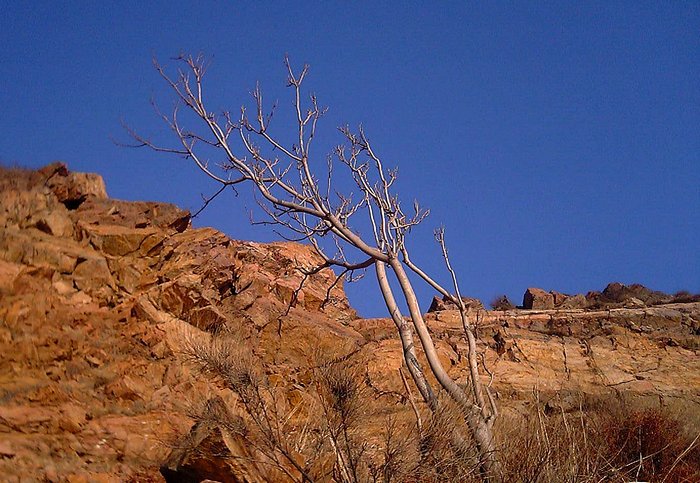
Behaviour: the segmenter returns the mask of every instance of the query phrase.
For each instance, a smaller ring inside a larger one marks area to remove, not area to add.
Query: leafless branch
[[[221,190],[206,202],[205,206],[227,186],[248,182],[255,188],[256,198],[267,218],[263,223],[285,230],[287,238],[309,243],[324,261],[319,266],[303,270],[300,284],[293,294],[289,308],[295,304],[308,277],[325,268],[337,268],[339,272],[327,291],[325,301],[342,278],[374,265],[387,307],[399,332],[406,363],[414,382],[431,409],[437,409],[437,401],[419,364],[412,339],[415,331],[431,371],[440,385],[465,411],[465,418],[480,448],[484,475],[493,474],[496,463],[493,453],[493,435],[486,423],[488,414],[481,388],[474,335],[460,294],[456,275],[449,261],[443,231],[438,231],[438,238],[456,295],[445,289],[430,275],[411,261],[406,245],[406,236],[430,214],[416,202],[405,212],[398,195],[393,190],[397,175],[396,169],[388,169],[361,126],[355,132],[347,126],[340,128],[343,141],[326,160],[327,170],[320,178],[311,168],[319,164],[311,158],[319,121],[326,112],[314,94],[306,95],[304,85],[309,69],[307,65],[296,71],[285,57],[287,82],[292,94],[294,114],[294,142],[290,145],[281,141],[270,125],[276,105],[266,112],[262,90],[258,84],[252,92],[253,104],[251,119],[244,106],[236,120],[226,111],[217,114],[206,106],[203,81],[209,65],[203,56],[182,55],[174,59],[177,69],[171,74],[154,58],[154,67],[177,99],[171,115],[164,115],[154,106],[179,143],[176,147],[160,146],[125,126],[127,132],[135,142],[132,146],[180,156],[193,162],[200,171],[221,185]],[[438,357],[434,342],[421,313],[415,291],[404,267],[417,274],[419,278],[459,306],[470,349],[469,359],[472,390],[476,404],[471,402],[467,392],[450,377]],[[333,188],[333,161],[345,167],[358,191],[358,195]],[[388,282],[388,273],[397,281],[410,316],[407,320],[401,315]],[[351,219],[364,215],[372,230],[369,238],[352,228]],[[181,109],[196,118],[198,128],[185,127],[180,115]],[[224,162],[210,162],[208,155],[217,152]],[[335,247],[336,254],[332,257],[324,252],[328,246]],[[347,468],[350,472],[354,466],[348,459]]]

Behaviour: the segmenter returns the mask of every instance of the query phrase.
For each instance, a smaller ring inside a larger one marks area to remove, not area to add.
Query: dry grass
[[[230,425],[229,432],[238,434],[262,461],[276,469],[275,476],[287,481],[334,481],[346,483],[375,482],[400,482],[481,481],[478,466],[478,453],[457,410],[447,398],[442,399],[437,412],[420,411],[423,423],[418,430],[409,407],[397,408],[376,404],[360,369],[338,361],[313,365],[314,381],[306,387],[303,403],[289,404],[284,384],[270,385],[256,357],[230,336],[222,336],[205,343],[191,343],[186,351],[188,359],[208,375],[217,378],[235,394],[239,402],[230,411],[235,421],[218,421],[222,414],[209,411],[219,425]],[[549,403],[546,408],[535,396],[522,412],[504,411],[496,426],[498,456],[501,466],[500,481],[553,483],[568,482],[622,482],[637,481],[700,482],[700,455],[697,416],[681,412],[643,406],[612,397],[582,398],[577,409]],[[386,422],[382,430],[377,428],[383,417]]]
[[[553,412],[548,415],[535,404],[527,414],[505,417],[498,423],[501,437],[500,455],[506,481],[539,482],[618,482],[641,481],[692,482],[700,481],[700,451],[698,447],[698,428],[688,424],[667,410],[641,406],[610,397],[591,401],[582,401],[579,411],[567,412]]]
[[[17,190],[27,190],[31,189],[31,184],[33,171],[16,165],[7,165],[0,163],[0,191],[12,189]]]

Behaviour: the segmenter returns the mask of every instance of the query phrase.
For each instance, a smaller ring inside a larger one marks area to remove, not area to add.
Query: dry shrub
[[[369,470],[366,458],[368,446],[361,433],[362,421],[366,408],[363,399],[364,383],[357,370],[342,363],[334,363],[322,367],[316,371],[317,389],[323,411],[324,429],[332,449],[335,454],[334,477],[336,481],[358,482],[364,481]]]
[[[334,363],[317,369],[318,392],[326,403],[325,406],[328,411],[328,416],[337,421],[338,425],[342,425],[348,428],[356,426],[365,409],[364,398],[365,386],[359,370],[341,363]]]
[[[437,410],[429,415],[419,438],[419,449],[412,477],[408,481],[438,482],[447,481],[458,481],[462,482],[481,481],[479,470],[479,453],[474,442],[464,429],[466,427],[463,418],[463,414],[449,398],[443,397]]]
[[[272,469],[268,476],[274,480],[284,479],[301,482],[315,480],[314,475],[324,473],[326,455],[322,433],[310,416],[314,412],[313,407],[309,408],[305,424],[299,424],[295,417],[300,407],[290,405],[283,388],[270,384],[258,359],[246,345],[241,344],[240,340],[229,334],[221,334],[208,339],[188,339],[183,350],[184,357],[205,375],[220,381],[236,396],[237,406],[224,412],[205,411],[206,418],[241,438],[245,442],[246,452],[250,452],[253,457],[243,456],[254,464],[258,461],[264,467]],[[222,413],[229,417],[221,418]]]
[[[490,303],[491,308],[494,310],[512,310],[516,308],[514,304],[510,301],[506,295],[502,295],[493,299]]]
[[[381,449],[373,455],[368,465],[369,473],[372,482],[381,482],[386,483],[408,481],[414,480],[412,476],[414,471],[414,463],[417,459],[418,450],[417,435],[412,425],[401,425],[394,416],[387,417]]]
[[[673,296],[672,303],[692,303],[700,301],[700,294],[693,294],[685,290],[677,291]]]
[[[189,359],[205,373],[222,381],[236,396],[240,404],[229,413],[210,409],[206,411],[214,422],[246,440],[259,460],[278,469],[277,475],[288,481],[334,481],[346,483],[375,482],[402,482],[483,481],[479,472],[479,454],[465,427],[462,413],[449,398],[442,397],[436,411],[429,412],[422,406],[420,431],[407,408],[402,412],[378,403],[369,390],[361,367],[349,365],[341,357],[313,365],[314,383],[307,386],[304,405],[307,418],[297,418],[284,395],[285,385],[269,385],[259,360],[233,337],[217,336],[205,342],[191,342],[186,352]],[[502,472],[500,481],[553,483],[568,482],[626,482],[635,481],[700,482],[700,456],[697,415],[683,407],[679,417],[664,409],[650,408],[614,397],[581,397],[576,405],[576,399],[551,400],[544,406],[537,396],[521,413],[507,411],[497,420],[498,454]],[[377,429],[380,424],[383,416],[386,421],[383,429]]]
[[[574,417],[565,413],[548,416],[539,408],[535,408],[533,413],[527,414],[523,417],[500,421],[501,441],[500,453],[504,473],[508,481],[546,482],[576,482],[593,480],[588,475],[598,474],[604,465],[604,458],[597,450],[598,446],[595,436],[598,432],[594,426],[596,422],[587,417]]]
[[[691,482],[700,481],[700,457],[697,434],[690,436],[687,430],[699,429],[684,427],[681,421],[665,410],[644,408],[611,397],[594,400],[582,398],[578,410],[566,412],[562,409],[547,414],[536,402],[525,414],[504,416],[499,423],[500,457],[503,467],[505,481],[540,482],[544,483],[605,481],[610,482],[648,481]]]
[[[696,442],[688,441],[681,422],[661,409],[635,409],[622,418],[610,418],[604,422],[602,430],[606,438],[608,452],[612,455],[612,463],[626,476],[637,480],[654,481],[665,479],[672,482],[693,481],[700,481],[700,452]]]
[[[16,165],[7,165],[1,162],[0,163],[0,191],[13,189],[18,190],[27,191],[31,189],[33,171]]]
[[[183,352],[186,359],[204,374],[221,382],[234,393],[238,402],[234,407],[223,410],[222,401],[217,398],[218,406],[207,405],[195,419],[199,422],[221,427],[243,439],[252,456],[251,464],[256,461],[277,469],[276,477],[289,481],[335,481],[344,483],[421,481],[426,482],[451,481],[479,481],[477,449],[466,431],[461,413],[449,398],[442,398],[439,411],[424,416],[424,424],[419,435],[411,413],[405,412],[401,419],[393,409],[376,405],[365,381],[363,368],[349,365],[341,359],[331,359],[315,355],[314,384],[309,386],[309,420],[300,422],[289,416],[294,411],[285,404],[284,386],[271,386],[257,357],[234,337],[224,334],[201,340],[189,339]],[[383,428],[377,430],[377,421],[382,421],[382,413],[386,422]]]
[[[248,347],[242,344],[233,336],[217,336],[210,339],[201,339],[189,338],[185,340],[182,354],[187,362],[191,363],[205,375],[211,378],[220,380],[230,389],[237,394],[249,395],[252,390],[266,384],[261,370],[258,366],[257,361]]]

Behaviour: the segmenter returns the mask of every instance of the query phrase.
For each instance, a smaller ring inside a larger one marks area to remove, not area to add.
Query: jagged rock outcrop
[[[235,398],[220,385],[196,374],[183,358],[183,350],[190,341],[203,341],[224,332],[252,351],[287,403],[303,414],[312,387],[314,358],[323,354],[357,368],[371,404],[384,410],[376,421],[368,417],[369,432],[383,424],[387,412],[411,414],[398,371],[403,362],[394,327],[389,319],[358,319],[329,269],[311,276],[302,287],[300,270],[321,263],[311,249],[294,243],[264,244],[236,241],[211,228],[191,228],[189,213],[166,203],[120,201],[107,198],[101,177],[71,173],[61,164],[36,171],[0,169],[0,472],[8,482],[29,474],[47,481],[163,481],[160,473],[181,476],[194,472],[201,478],[236,481],[271,478],[264,468],[234,466],[250,456],[235,435],[210,420],[193,420],[192,406],[210,401],[209,413],[235,407]],[[504,410],[517,410],[537,387],[543,399],[570,400],[574,406],[580,393],[614,393],[700,412],[700,302],[594,310],[564,309],[571,298],[550,294],[557,308],[489,312],[471,301],[469,313],[479,325],[479,348],[495,377],[493,387]],[[426,318],[444,365],[458,381],[467,377],[466,350],[457,309],[438,298]],[[234,465],[223,457],[226,452],[242,457]],[[622,291],[612,287],[605,296],[613,299]]]
[[[262,244],[235,241],[212,229],[190,229],[188,213],[170,204],[107,199],[100,176],[69,173],[60,163],[36,172],[18,169],[0,170],[0,373],[0,432],[3,440],[0,472],[11,481],[13,476],[33,474],[56,482],[70,475],[75,479],[121,481],[128,479],[161,481],[158,470],[170,451],[169,442],[187,433],[192,424],[186,405],[187,399],[219,390],[201,377],[193,377],[191,370],[178,359],[184,339],[203,336],[221,329],[233,330],[293,385],[304,374],[299,374],[300,360],[317,350],[352,351],[362,337],[346,324],[355,317],[339,284],[328,292],[336,277],[329,269],[312,276],[300,287],[302,276],[297,268],[315,266],[321,262],[307,247],[290,243]]]
[[[554,291],[547,292],[539,288],[527,288],[523,298],[523,309],[550,309],[554,308],[569,309],[588,309],[595,310],[621,308],[637,308],[675,303],[685,303],[700,302],[700,294],[693,295],[685,291],[681,291],[674,295],[667,294],[659,291],[654,291],[640,284],[625,285],[619,282],[614,282],[607,285],[603,291],[590,291],[586,295],[580,294],[570,295]]]

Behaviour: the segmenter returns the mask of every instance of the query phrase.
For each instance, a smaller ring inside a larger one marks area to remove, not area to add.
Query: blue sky
[[[336,126],[362,123],[385,164],[399,166],[401,195],[408,203],[416,198],[433,212],[409,242],[415,258],[431,267],[447,283],[431,229],[444,223],[452,260],[459,273],[463,293],[488,301],[503,292],[518,303],[528,285],[574,293],[603,288],[609,281],[638,282],[663,291],[700,291],[700,9],[698,2],[317,2],[169,2],[9,2],[0,21],[0,121],[4,138],[0,146],[0,162],[36,167],[60,158],[74,170],[100,172],[112,197],[168,201],[193,210],[213,187],[183,161],[143,150],[120,149],[110,138],[124,139],[120,119],[161,140],[168,135],[148,105],[152,96],[167,107],[170,101],[163,83],[151,67],[152,54],[166,60],[182,51],[204,52],[213,58],[208,81],[212,107],[238,110],[259,79],[268,99],[279,99],[281,111],[290,106],[282,59],[287,52],[295,64],[312,64],[307,85],[330,110],[321,128],[317,150],[326,153],[337,143]],[[214,226],[235,238],[268,241],[277,237],[264,227],[250,227],[246,212],[254,204],[246,191],[220,199],[195,221],[198,226]],[[352,302],[364,316],[384,315],[374,282],[370,278],[348,289]],[[425,308],[433,292],[424,288],[418,292]]]

